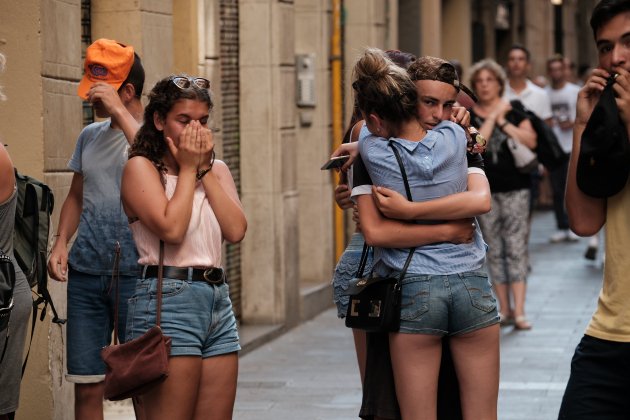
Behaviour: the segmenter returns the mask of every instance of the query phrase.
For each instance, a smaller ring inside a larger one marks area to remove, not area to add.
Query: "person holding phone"
[[[464,418],[496,419],[496,403],[498,392],[498,319],[495,300],[486,274],[481,271],[485,254],[485,245],[476,224],[469,223],[475,230],[466,243],[460,245],[450,244],[435,235],[432,245],[419,246],[414,253],[407,277],[403,280],[403,307],[400,332],[389,335],[396,390],[403,418],[414,418],[415,414],[436,412],[437,377],[439,372],[442,336],[449,335],[454,359],[460,381]],[[396,69],[380,50],[368,49],[355,65],[353,87],[367,127],[361,130],[359,145],[365,165],[375,184],[388,187],[399,192],[403,191],[399,169],[385,139],[389,138],[401,152],[415,199],[419,201],[464,192],[466,188],[466,137],[463,129],[449,122],[443,122],[428,134],[417,119],[417,89],[407,74]],[[376,274],[395,276],[401,269],[409,248],[417,245],[413,233],[415,228],[426,228],[440,225],[411,223],[404,229],[394,228],[392,220],[384,218],[378,211],[371,196],[358,196],[360,222],[367,242],[375,246]],[[453,306],[441,294],[444,278],[452,285],[446,292],[457,305]],[[418,302],[413,296],[425,296]],[[430,299],[430,305],[426,306],[425,299]]]

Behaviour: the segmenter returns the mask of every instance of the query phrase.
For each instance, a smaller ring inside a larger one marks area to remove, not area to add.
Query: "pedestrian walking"
[[[578,95],[571,157],[567,181],[566,204],[571,228],[578,234],[584,236],[595,235],[604,225],[606,242],[606,261],[604,267],[603,284],[595,311],[582,339],[576,348],[571,364],[571,373],[563,398],[558,419],[576,420],[587,419],[626,419],[630,410],[630,320],[630,254],[630,225],[628,218],[630,207],[630,186],[627,181],[630,156],[627,145],[630,122],[630,52],[628,48],[628,35],[630,31],[630,2],[623,0],[602,0],[594,8],[590,22],[597,48],[599,64],[593,71]],[[596,164],[583,153],[600,149],[604,141],[616,145],[618,151],[614,154],[605,152],[604,159]],[[597,194],[608,189],[607,194]],[[612,185],[618,186],[610,191]]]
[[[564,202],[564,196],[568,167],[569,157],[572,147],[572,135],[576,109],[577,94],[580,88],[567,80],[567,74],[566,63],[563,56],[557,55],[547,59],[547,67],[550,83],[546,90],[550,100],[553,116],[551,122],[552,128],[566,156],[564,163],[549,173],[553,195],[553,205],[558,231],[550,238],[552,242],[569,241],[575,241],[579,239],[569,228],[569,223]]]
[[[116,291],[111,282],[116,242],[121,249],[119,292],[121,300],[118,312],[120,326],[118,336],[125,341],[126,301],[132,294],[138,269],[137,254],[120,200],[120,182],[129,144],[120,124],[136,127],[142,115],[141,96],[145,77],[140,58],[131,46],[125,46],[113,40],[99,39],[87,48],[84,66],[85,73],[79,85],[78,95],[91,103],[97,116],[106,119],[89,125],[82,130],[68,165],[73,174],[69,192],[62,206],[54,244],[48,262],[48,274],[56,281],[68,281],[67,294],[67,380],[75,384],[75,419],[103,419],[103,398],[105,367],[100,355],[101,348],[110,344],[114,321]],[[77,236],[69,253],[68,243],[78,229]]]
[[[143,125],[137,133],[122,179],[122,200],[139,254],[139,263],[143,266],[130,302],[126,332],[129,340],[139,337],[157,322],[155,298],[160,250],[163,242],[164,277],[162,287],[161,330],[172,340],[170,353],[168,378],[140,398],[147,419],[231,418],[236,391],[239,339],[221,255],[222,242],[237,243],[243,239],[247,224],[230,170],[224,162],[214,159],[214,142],[208,123],[213,105],[209,90],[210,82],[205,78],[177,75],[161,79],[150,92]]]

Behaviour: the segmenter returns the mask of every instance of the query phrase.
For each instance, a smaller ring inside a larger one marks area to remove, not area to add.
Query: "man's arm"
[[[581,138],[589,118],[606,84],[606,78],[610,75],[604,69],[595,69],[579,93],[576,108],[576,116],[573,134],[573,146],[569,164],[565,200],[570,226],[575,233],[581,236],[591,236],[597,233],[606,222],[606,200],[592,197],[585,194],[578,188],[576,179],[578,158],[580,152]]]
[[[60,215],[58,229],[55,239],[55,243],[51,251],[48,263],[48,272],[51,278],[58,281],[67,281],[67,265],[68,253],[67,244],[77,230],[82,210],[83,190],[83,179],[82,175],[78,173],[74,173],[68,195],[63,204]]]

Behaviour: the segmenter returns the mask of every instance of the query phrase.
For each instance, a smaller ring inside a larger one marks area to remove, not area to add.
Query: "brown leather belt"
[[[163,266],[163,277],[167,278],[183,280],[202,281],[210,284],[217,285],[222,284],[226,282],[223,268],[218,267],[200,268],[177,267],[171,266]],[[159,266],[155,265],[150,265],[148,266],[144,266],[141,274],[143,278],[156,277],[158,276],[158,270]]]

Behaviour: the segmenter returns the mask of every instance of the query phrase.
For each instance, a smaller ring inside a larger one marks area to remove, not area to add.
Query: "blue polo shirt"
[[[464,131],[460,126],[449,121],[443,121],[426,135],[421,141],[411,141],[399,138],[391,138],[397,148],[406,171],[412,195],[413,201],[427,201],[467,190],[467,175],[466,138]],[[408,273],[423,274],[451,274],[482,269],[485,258],[485,245],[478,224],[471,244],[436,243],[417,248],[409,267]],[[392,189],[406,196],[403,180],[398,163],[386,139],[373,136],[366,127],[362,128],[359,140],[359,149],[366,168],[374,184]],[[387,248],[375,248],[376,274],[387,275],[402,268],[408,255],[409,249]],[[441,221],[417,221],[424,224],[439,223]]]

